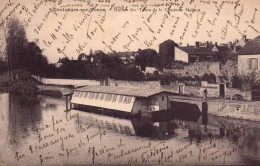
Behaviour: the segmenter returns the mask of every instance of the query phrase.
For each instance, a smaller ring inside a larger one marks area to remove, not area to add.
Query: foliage
[[[137,65],[141,66],[141,70],[144,71],[147,66],[152,67],[158,67],[160,65],[158,56],[156,51],[152,49],[145,49],[143,50],[139,50],[139,54],[140,55],[136,56],[135,61]]]
[[[237,67],[238,63],[237,60],[228,60],[228,62],[227,60],[223,66],[222,64],[221,71],[223,76],[227,78],[225,79],[230,83],[234,82],[232,81],[233,77],[237,75]]]
[[[175,81],[177,78],[177,76],[172,73],[168,73],[160,75],[160,79],[161,85],[169,85],[171,81],[172,82]]]
[[[23,25],[17,18],[13,17],[8,21],[7,26],[8,30],[7,32],[6,43],[6,47],[8,59],[9,64],[11,69],[16,69],[22,67],[24,64],[19,63],[22,61],[23,61],[24,55],[26,55],[26,44],[27,42],[25,29]]]
[[[0,59],[0,73],[5,72],[3,71],[7,71],[7,63],[5,61],[1,61]]]
[[[18,81],[20,82],[16,82],[12,84],[9,88],[9,92],[13,94],[17,94],[27,96],[33,96],[38,90],[38,88],[34,85],[31,83],[26,82],[22,82]]]
[[[252,72],[245,75],[244,74],[238,75],[234,75],[232,78],[232,86],[233,88],[237,88],[243,90],[250,90],[253,88],[251,87],[256,87],[260,86],[259,74],[256,72]]]
[[[8,65],[11,71],[15,70],[16,69],[24,69],[34,74],[38,75],[42,75],[45,71],[46,67],[48,64],[47,58],[44,56],[42,51],[37,45],[37,43],[33,42],[29,42],[26,37],[26,34],[25,29],[22,23],[17,18],[13,17],[8,21],[7,25],[6,46],[7,53],[8,59]],[[13,71],[12,73],[12,78],[14,78]]]
[[[144,74],[134,65],[126,65],[122,64],[120,59],[118,57],[114,56],[109,56],[104,53],[100,52],[95,55],[94,56],[94,61],[93,63],[86,61],[82,61],[76,60],[72,61],[68,60],[64,61],[63,62],[61,66],[57,68],[53,65],[51,65],[50,69],[47,73],[46,71],[48,77],[60,78],[79,79],[88,79],[103,80],[109,78],[111,78],[119,80],[130,80],[137,81],[144,80],[145,78]]]
[[[78,57],[78,60],[83,60],[83,58],[87,56],[85,53],[81,53]]]
[[[47,58],[42,54],[42,50],[39,48],[35,42],[27,42],[27,45],[25,49],[26,49],[26,53],[24,54],[22,60],[21,58],[20,64],[24,66],[19,67],[22,68],[23,68],[33,73],[34,74],[39,75],[43,75],[45,72],[45,68],[47,67],[48,63]]]
[[[159,45],[160,61],[161,59],[160,69],[165,68],[170,68],[172,65],[172,61],[174,60],[175,54],[175,47],[179,46],[178,45],[178,44],[171,40],[167,40],[165,41]]]
[[[202,77],[201,79],[204,81],[208,81],[210,83],[216,83],[216,76],[212,73],[209,74],[205,73]]]
[[[187,66],[188,64],[184,62],[180,61],[174,61],[172,64],[172,68],[175,69],[184,69],[184,66]]]

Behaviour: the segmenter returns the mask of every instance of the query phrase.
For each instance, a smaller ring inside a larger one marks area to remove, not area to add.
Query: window
[[[130,104],[131,102],[131,98],[133,97],[128,97],[127,104]]]
[[[81,98],[83,96],[84,92],[80,92],[80,96],[79,97]]]
[[[79,93],[77,90],[75,93],[75,97],[78,97]]]
[[[120,96],[119,99],[119,103],[121,103],[123,99],[123,96]]]
[[[129,104],[131,102],[131,98],[133,97],[128,96],[126,98],[125,96],[124,102],[125,104]]]
[[[95,98],[96,101],[99,97],[99,93],[96,93]]]
[[[124,100],[124,103],[127,103],[128,96],[126,96]]]
[[[249,58],[248,61],[248,69],[258,69],[258,59],[256,58]]]
[[[115,102],[117,98],[117,95],[114,95],[112,99],[112,102]]]
[[[101,95],[100,100],[103,100],[104,98],[104,94],[102,92]]]
[[[85,92],[84,98],[87,98],[88,94],[88,92]]]
[[[107,94],[106,99],[105,97],[105,101],[110,101],[112,97],[112,94]]]
[[[93,99],[95,95],[95,93],[90,92],[90,94],[88,96],[89,99]]]
[[[162,97],[162,101],[164,101],[164,97]]]

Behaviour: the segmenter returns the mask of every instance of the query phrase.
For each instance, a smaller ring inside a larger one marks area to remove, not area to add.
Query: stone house
[[[259,71],[260,61],[260,39],[256,39],[248,41],[239,53],[238,58],[238,73],[241,74],[248,74],[248,73],[256,71],[257,72]]]
[[[177,47],[175,47],[175,56],[174,61],[180,61],[188,63],[198,62],[207,61],[214,61],[216,58],[216,56],[214,52],[209,48],[205,47],[201,47],[199,44],[199,42],[195,42],[195,46]]]

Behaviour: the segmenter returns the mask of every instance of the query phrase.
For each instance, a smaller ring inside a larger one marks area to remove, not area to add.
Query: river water
[[[245,165],[260,165],[260,123],[251,121],[230,119],[208,115],[206,123],[202,119],[202,117],[189,118],[181,117],[176,118],[172,117],[166,121],[160,121],[151,123],[144,120],[136,119],[127,119],[119,118],[75,110],[65,112],[65,100],[42,96],[38,96],[30,99],[19,96],[14,96],[4,92],[0,96],[0,165],[111,165],[180,165],[184,164],[197,165]]]

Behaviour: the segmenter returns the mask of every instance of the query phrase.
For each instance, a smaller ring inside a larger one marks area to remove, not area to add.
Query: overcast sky
[[[226,43],[237,39],[241,39],[243,34],[249,39],[254,38],[259,35],[260,28],[260,4],[259,0],[242,0],[238,1],[234,0],[222,2],[218,0],[216,5],[213,1],[195,0],[176,0],[176,2],[168,0],[154,1],[156,0],[138,0],[138,2],[113,0],[109,0],[96,4],[94,1],[80,0],[81,2],[69,0],[58,0],[54,3],[55,0],[49,1],[25,0],[1,0],[0,6],[2,19],[6,18],[10,11],[16,7],[15,14],[24,24],[27,32],[27,36],[30,41],[39,40],[39,46],[44,50],[44,54],[48,57],[49,61],[53,63],[57,62],[58,58],[66,56],[76,59],[79,53],[84,53],[89,54],[90,49],[94,50],[103,50],[104,52],[119,51],[137,51],[139,47],[142,49],[151,48],[159,51],[159,44],[168,39],[170,39],[178,43],[194,45],[194,41],[211,41],[221,43]],[[70,12],[60,11],[50,12],[53,7],[61,9],[78,9],[79,11]],[[91,12],[85,10],[96,5],[95,11]],[[183,11],[177,11],[181,5]],[[129,11],[117,11],[124,8]],[[170,4],[171,11],[167,12]],[[9,7],[7,3],[13,3]],[[81,49],[78,48],[81,44]],[[131,8],[136,10],[135,12]],[[155,7],[156,11],[153,11]],[[83,9],[83,12],[79,10]]]

